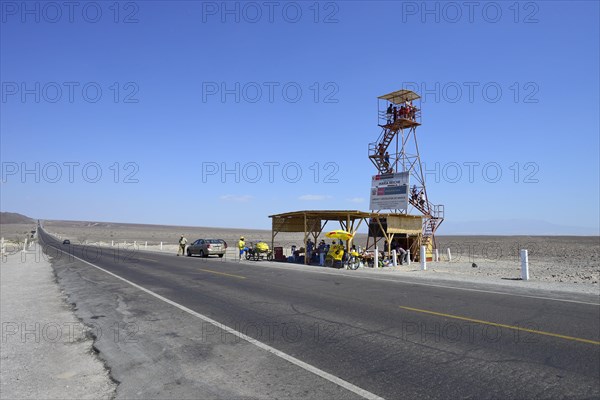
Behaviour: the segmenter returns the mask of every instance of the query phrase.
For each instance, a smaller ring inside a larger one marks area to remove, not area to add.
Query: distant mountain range
[[[0,212],[0,224],[23,224],[34,223],[35,220],[24,215],[18,213],[4,212]]]
[[[441,235],[513,235],[552,236],[556,235],[563,236],[595,236],[600,235],[599,228],[561,225],[539,220],[511,219],[505,220],[467,221],[454,221],[448,220],[443,222],[438,232]]]

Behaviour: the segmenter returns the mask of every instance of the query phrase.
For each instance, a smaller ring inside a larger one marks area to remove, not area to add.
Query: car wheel
[[[224,254],[219,254],[218,256],[219,258],[223,258]]]
[[[190,257],[192,256],[191,252],[188,248],[187,252],[187,256]]]
[[[267,259],[268,261],[272,261],[273,259],[273,255],[272,253],[268,253],[267,255]]]
[[[200,258],[201,257],[205,257],[203,250],[200,250],[199,253]]]

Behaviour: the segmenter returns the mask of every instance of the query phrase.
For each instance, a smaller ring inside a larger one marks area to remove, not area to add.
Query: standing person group
[[[418,203],[421,207],[425,207],[426,200],[425,193],[425,192],[422,188],[419,192],[414,184],[411,190],[411,200],[414,202]]]
[[[416,120],[416,116],[417,108],[413,106],[412,101],[405,101],[399,108],[390,103],[386,111],[387,120],[387,124],[395,123],[399,119],[406,119],[414,121]]]
[[[404,119],[415,120],[417,108],[416,107],[412,105],[412,101],[406,101],[405,104],[400,107],[399,112],[399,117]]]

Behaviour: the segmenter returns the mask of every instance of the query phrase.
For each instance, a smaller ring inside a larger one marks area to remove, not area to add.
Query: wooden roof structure
[[[391,103],[396,104],[401,104],[407,101],[411,101],[415,100],[420,99],[420,96],[416,93],[412,91],[404,89],[400,89],[402,90],[395,91],[378,97],[378,99],[386,100]]]
[[[329,221],[336,221],[340,223],[340,228],[352,234],[356,233],[363,221],[372,220],[376,221],[389,243],[395,234],[405,234],[411,236],[419,236],[422,232],[422,216],[418,216],[398,213],[367,212],[355,210],[303,210],[271,215],[269,216],[272,220],[272,247],[276,235],[281,232],[304,232],[304,244],[312,234],[315,243]],[[351,247],[351,239],[347,244],[347,248]],[[385,228],[382,221],[386,223]]]

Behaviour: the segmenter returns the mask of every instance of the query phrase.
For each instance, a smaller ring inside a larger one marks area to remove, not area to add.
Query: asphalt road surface
[[[117,398],[378,398],[592,398],[600,398],[600,308],[597,297],[537,291],[510,290],[472,284],[432,285],[400,275],[382,277],[369,271],[348,271],[265,262],[237,262],[142,252],[127,252],[62,244],[41,231],[40,238],[53,263],[59,281],[77,309],[77,315],[96,330],[96,347],[119,384]]]

